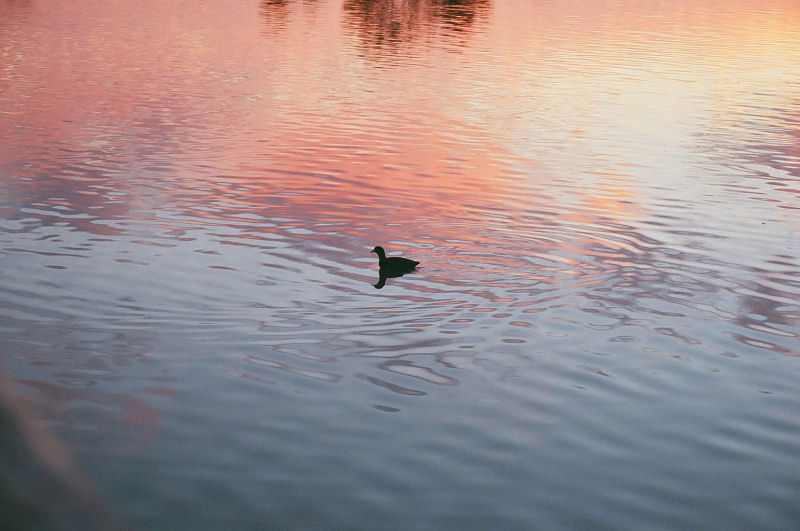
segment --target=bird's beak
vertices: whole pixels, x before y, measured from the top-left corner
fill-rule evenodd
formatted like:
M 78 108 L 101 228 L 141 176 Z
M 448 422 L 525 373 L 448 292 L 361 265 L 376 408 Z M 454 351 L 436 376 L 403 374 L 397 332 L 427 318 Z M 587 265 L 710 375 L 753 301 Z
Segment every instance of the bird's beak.
M 374 249 L 369 252 L 373 253 L 375 252 L 375 251 Z

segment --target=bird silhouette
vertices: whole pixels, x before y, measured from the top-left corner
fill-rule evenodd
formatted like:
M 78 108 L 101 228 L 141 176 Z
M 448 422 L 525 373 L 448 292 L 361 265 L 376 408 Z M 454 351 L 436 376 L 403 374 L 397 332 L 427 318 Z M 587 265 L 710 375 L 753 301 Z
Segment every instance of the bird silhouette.
M 420 262 L 402 257 L 386 257 L 385 250 L 380 246 L 375 246 L 371 252 L 377 253 L 379 260 L 379 268 L 387 272 L 400 273 L 404 273 L 413 271 Z
M 387 278 L 393 278 L 402 276 L 407 273 L 414 271 L 416 266 L 421 262 L 402 257 L 387 257 L 384 249 L 380 246 L 375 246 L 371 252 L 377 253 L 379 260 L 379 282 L 373 286 L 379 289 L 383 287 Z

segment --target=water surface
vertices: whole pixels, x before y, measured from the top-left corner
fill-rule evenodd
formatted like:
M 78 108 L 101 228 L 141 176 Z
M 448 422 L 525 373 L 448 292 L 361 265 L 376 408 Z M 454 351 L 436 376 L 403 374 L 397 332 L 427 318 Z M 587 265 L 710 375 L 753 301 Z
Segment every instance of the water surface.
M 345 0 L 242 2 L 0 1 L 0 346 L 3 383 L 33 403 L 37 423 L 58 435 L 123 518 L 142 529 L 389 528 L 794 528 L 798 524 L 800 353 L 800 9 L 792 1 L 622 2 L 487 0 Z M 388 281 L 379 291 L 374 244 L 423 262 L 418 272 Z

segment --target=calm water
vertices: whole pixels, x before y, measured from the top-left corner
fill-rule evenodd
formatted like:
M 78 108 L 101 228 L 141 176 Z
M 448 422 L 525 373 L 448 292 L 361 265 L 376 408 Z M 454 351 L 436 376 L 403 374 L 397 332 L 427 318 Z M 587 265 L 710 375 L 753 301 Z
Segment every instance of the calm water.
M 5 383 L 33 403 L 37 424 L 54 432 L 125 520 L 143 529 L 771 528 L 800 526 L 800 8 L 794 0 L 673 2 L 485 0 L 59 1 L 0 1 L 0 359 Z M 419 271 L 374 288 L 379 272 L 372 246 L 422 261 Z

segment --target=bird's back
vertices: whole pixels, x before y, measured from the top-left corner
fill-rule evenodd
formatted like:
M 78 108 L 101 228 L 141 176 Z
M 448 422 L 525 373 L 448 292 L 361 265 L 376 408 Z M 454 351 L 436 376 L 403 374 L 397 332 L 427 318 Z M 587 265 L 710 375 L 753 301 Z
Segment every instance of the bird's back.
M 388 257 L 384 263 L 384 267 L 395 269 L 412 269 L 416 267 L 420 262 L 401 257 Z

